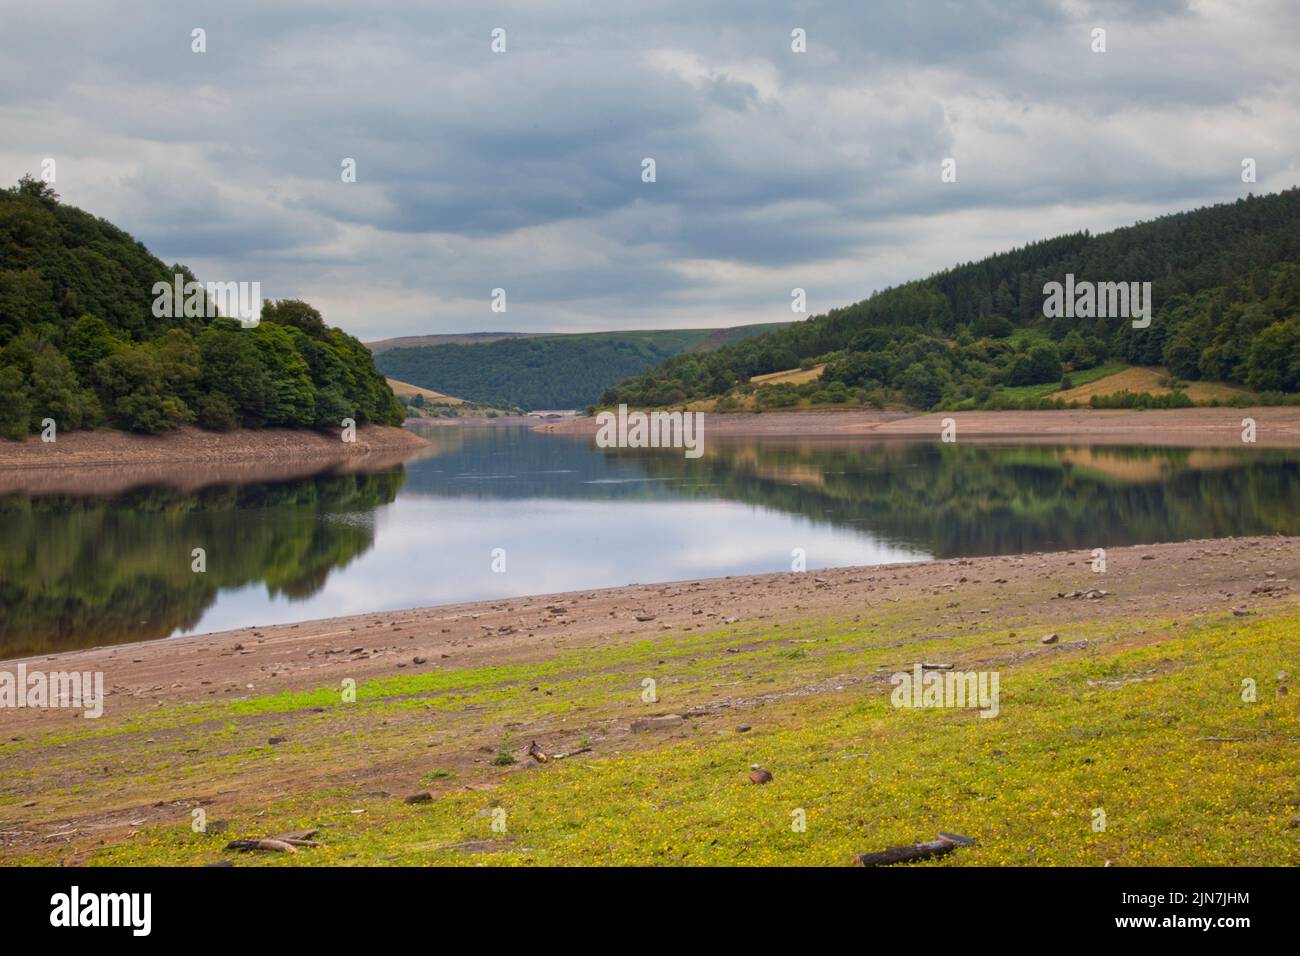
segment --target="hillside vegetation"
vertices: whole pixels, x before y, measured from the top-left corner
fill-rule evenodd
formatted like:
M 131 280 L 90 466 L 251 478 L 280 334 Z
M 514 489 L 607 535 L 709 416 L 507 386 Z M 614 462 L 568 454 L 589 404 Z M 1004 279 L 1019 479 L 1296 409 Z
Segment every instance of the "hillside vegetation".
M 1300 391 L 1300 188 L 1172 215 L 1095 236 L 1085 231 L 1044 240 L 879 292 L 858 303 L 708 353 L 677 355 L 606 390 L 599 403 L 662 406 L 716 399 L 716 407 L 783 407 L 805 403 L 902 403 L 921 409 L 1053 407 L 1057 390 L 1070 390 L 1108 364 L 1166 368 L 1168 374 L 1164 396 L 1127 393 L 1121 404 L 1191 405 L 1184 383 L 1208 380 L 1240 387 L 1216 390 L 1233 401 L 1251 391 L 1268 403 Z M 1153 305 L 1150 326 L 1135 329 L 1129 316 L 1048 318 L 1044 313 L 1044 284 L 1064 281 L 1071 273 L 1076 283 L 1150 282 Z M 803 383 L 751 381 L 754 376 L 826 364 L 821 375 Z
M 338 428 L 344 419 L 390 425 L 401 423 L 403 411 L 361 341 L 325 324 L 319 312 L 298 299 L 264 302 L 259 324 L 248 329 L 235 319 L 205 314 L 158 318 L 153 313 L 155 283 L 196 280 L 185 266 L 167 266 L 124 231 L 75 207 L 64 205 L 46 184 L 26 177 L 15 187 L 0 192 L 0 435 L 19 440 L 52 418 L 60 430 L 106 426 L 151 434 L 193 422 L 215 430 L 262 426 Z
M 452 343 L 412 347 L 392 346 L 401 339 L 374 343 L 376 364 L 387 376 L 482 403 L 537 409 L 585 408 L 596 402 L 608 387 L 674 356 L 709 350 L 784 326 L 776 323 L 724 329 L 689 329 L 513 336 L 474 344 Z

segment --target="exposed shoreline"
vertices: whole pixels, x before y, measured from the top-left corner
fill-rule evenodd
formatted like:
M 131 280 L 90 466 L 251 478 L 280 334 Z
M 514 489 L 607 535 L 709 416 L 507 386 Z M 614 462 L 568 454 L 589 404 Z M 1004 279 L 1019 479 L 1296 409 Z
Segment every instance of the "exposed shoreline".
M 314 431 L 289 429 L 240 430 L 219 434 L 188 426 L 153 437 L 112 430 L 67 432 L 50 444 L 33 435 L 23 442 L 0 441 L 0 493 L 112 493 L 145 484 L 163 484 L 188 490 L 219 483 L 286 480 L 332 469 L 344 472 L 361 469 L 373 470 L 395 465 L 428 446 L 425 440 L 407 429 L 364 424 L 356 429 L 356 442 L 345 443 L 337 436 Z
M 1209 407 L 1161 410 L 1077 410 L 940 412 L 923 414 L 865 409 L 825 409 L 752 413 L 705 413 L 705 436 L 827 436 L 892 439 L 939 439 L 945 418 L 955 420 L 957 440 L 977 440 L 983 442 L 1121 444 L 1202 447 L 1253 447 L 1242 440 L 1243 418 L 1253 418 L 1257 432 L 1254 447 L 1300 447 L 1300 407 L 1277 406 L 1248 408 Z M 555 434 L 594 435 L 598 427 L 594 418 L 584 416 L 536 426 L 537 431 Z
M 1233 605 L 1223 594 L 1191 589 L 1144 572 L 1190 561 L 1214 569 L 1215 581 L 1223 585 L 1254 579 L 1252 573 L 1206 557 L 1241 559 L 1259 548 L 1282 554 L 1279 597 L 1300 575 L 1300 538 L 1279 535 L 1195 540 L 1107 549 L 1110 573 L 1104 577 L 1089 573 L 1090 551 L 1039 552 L 904 563 L 730 576 L 549 593 L 376 612 L 44 653 L 0 662 L 57 662 L 57 669 L 110 670 L 119 696 L 198 701 L 218 693 L 187 685 L 153 686 L 210 651 L 221 658 L 207 657 L 203 677 L 238 689 L 254 677 L 276 691 L 316 685 L 337 671 L 363 679 L 394 675 L 409 650 L 435 661 L 454 649 L 452 666 L 487 666 L 546 655 L 548 647 L 645 639 L 664 631 L 752 621 L 830 617 L 883 600 L 921 598 L 951 587 L 955 567 L 965 576 L 995 573 L 1004 585 L 1034 586 L 1033 604 L 1045 598 L 1044 583 L 1077 589 L 1134 577 L 1142 582 L 1148 613 L 1159 609 L 1158 593 L 1203 610 Z M 274 661 L 275 680 L 267 683 L 267 664 Z M 1159 559 L 1155 565 L 1142 564 L 1145 554 Z M 49 712 L 56 722 L 66 714 Z M 350 650 L 360 640 L 365 649 Z
M 108 692 L 101 720 L 86 721 L 77 710 L 20 708 L 6 712 L 6 799 L 0 809 L 0 860 L 87 863 L 98 848 L 120 846 L 127 860 L 205 862 L 221 858 L 227 835 L 196 836 L 189 831 L 193 807 L 232 821 L 232 832 L 256 835 L 324 820 L 330 827 L 401 827 L 411 811 L 400 799 L 431 779 L 435 800 L 486 800 L 517 773 L 556 772 L 529 760 L 525 748 L 539 740 L 549 753 L 579 754 L 590 768 L 640 762 L 647 749 L 705 739 L 725 741 L 753 725 L 757 760 L 766 735 L 831 706 L 857 704 L 888 692 L 888 674 L 926 660 L 1002 670 L 1009 689 L 1021 668 L 1118 654 L 1184 638 L 1184 622 L 1237 621 L 1248 634 L 1296 608 L 1300 537 L 1275 536 L 1192 541 L 1109 549 L 1106 573 L 1093 573 L 1088 552 L 1071 551 L 730 577 L 524 597 L 379 613 L 72 651 L 26 659 L 28 671 L 100 671 Z M 461 857 L 461 838 L 422 826 L 422 851 Z M 338 703 L 338 689 L 349 681 L 380 696 L 364 706 Z M 840 660 L 824 642 L 861 630 L 862 649 Z M 639 696 L 646 673 L 659 677 L 663 703 L 646 705 Z M 1112 682 L 1115 688 L 1139 687 L 1184 652 L 1170 650 L 1159 670 Z M 717 772 L 743 788 L 744 759 Z M 783 747 L 776 773 L 784 781 L 796 755 Z M 281 862 L 328 862 L 323 850 Z M 49 740 L 60 740 L 58 768 L 49 768 Z M 830 741 L 825 753 L 866 746 Z M 492 756 L 510 749 L 510 767 Z M 1104 587 L 1096 601 L 1080 592 Z M 345 836 L 330 828 L 327 846 Z M 395 858 L 369 850 L 378 863 Z

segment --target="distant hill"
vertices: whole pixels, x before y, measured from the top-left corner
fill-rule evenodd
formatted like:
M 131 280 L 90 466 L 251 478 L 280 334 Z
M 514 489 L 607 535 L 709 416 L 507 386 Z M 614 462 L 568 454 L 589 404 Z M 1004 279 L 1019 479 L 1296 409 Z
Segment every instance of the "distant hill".
M 210 311 L 208 293 L 185 266 L 167 266 L 131 236 L 104 220 L 62 202 L 47 184 L 25 176 L 16 187 L 0 191 L 0 435 L 18 441 L 52 418 L 59 431 L 102 426 L 153 434 L 193 422 L 214 430 L 267 426 L 338 429 L 346 417 L 359 423 L 401 424 L 402 408 L 374 366 L 372 355 L 359 340 L 325 324 L 318 310 L 299 300 L 266 301 L 252 328 Z M 180 276 L 183 308 L 159 308 L 159 288 L 172 289 Z
M 525 409 L 584 408 L 594 403 L 608 386 L 678 354 L 705 352 L 783 327 L 788 323 L 772 323 L 725 328 L 557 334 L 474 333 L 492 338 L 471 342 L 443 341 L 411 347 L 399 343 L 429 339 L 456 340 L 466 336 L 417 336 L 371 343 L 377 368 L 392 378 L 480 403 L 520 406 Z
M 923 409 L 1042 407 L 1078 400 L 1096 406 L 1180 406 L 1208 400 L 1227 403 L 1295 401 L 1300 389 L 1300 188 L 1160 217 L 1098 235 L 1082 232 L 1046 239 L 875 293 L 867 299 L 704 354 L 679 354 L 610 388 L 601 396 L 600 405 L 660 406 L 705 402 L 718 409 L 791 407 L 807 404 L 905 405 Z M 1074 388 L 1100 377 L 1093 372 L 1115 363 L 1162 370 L 1162 390 L 1085 396 Z M 1122 308 L 1102 310 L 1102 301 L 1119 302 L 1117 288 L 1150 283 L 1149 322 Z M 1048 283 L 1080 292 L 1068 311 L 1046 308 Z M 1187 383 L 1220 383 L 1220 387 L 1191 389 Z M 822 366 L 821 375 L 797 373 Z
M 364 343 L 374 352 L 378 353 L 393 348 L 406 347 L 434 346 L 449 344 L 482 344 L 503 339 L 527 337 L 535 333 L 507 332 L 474 332 L 469 333 L 435 334 L 398 337 Z

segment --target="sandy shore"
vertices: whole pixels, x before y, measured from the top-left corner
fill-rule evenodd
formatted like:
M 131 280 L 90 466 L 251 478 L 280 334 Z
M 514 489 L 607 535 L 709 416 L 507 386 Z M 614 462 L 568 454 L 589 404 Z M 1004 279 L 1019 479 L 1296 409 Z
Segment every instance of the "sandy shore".
M 163 484 L 188 490 L 219 483 L 285 480 L 334 469 L 344 472 L 359 469 L 373 470 L 396 464 L 426 447 L 425 440 L 405 429 L 373 425 L 358 426 L 355 443 L 344 443 L 336 436 L 314 431 L 281 429 L 245 430 L 219 434 L 188 426 L 152 437 L 111 430 L 82 431 L 60 434 L 56 442 L 44 443 L 36 435 L 21 443 L 0 440 L 0 493 L 112 493 L 145 484 Z
M 800 411 L 753 413 L 705 413 L 705 436 L 820 436 L 938 439 L 946 418 L 956 421 L 958 439 L 986 442 L 1128 444 L 1207 447 L 1242 446 L 1243 419 L 1254 419 L 1257 447 L 1300 447 L 1300 407 L 1261 407 L 1257 408 L 1206 408 L 1155 410 L 980 411 L 921 414 L 863 409 L 821 409 Z M 538 426 L 537 430 L 558 434 L 595 435 L 597 426 L 594 418 L 580 417 Z

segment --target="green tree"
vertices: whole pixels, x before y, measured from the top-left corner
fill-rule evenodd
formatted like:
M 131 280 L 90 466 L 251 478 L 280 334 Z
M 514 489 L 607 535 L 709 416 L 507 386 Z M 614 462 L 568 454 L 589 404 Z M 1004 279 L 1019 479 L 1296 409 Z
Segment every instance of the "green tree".
M 923 410 L 931 409 L 942 397 L 942 388 L 933 368 L 916 361 L 904 371 L 899 381 L 904 397 L 908 404 Z
M 1250 351 L 1246 384 L 1255 391 L 1276 391 L 1291 392 L 1300 391 L 1300 321 L 1292 320 L 1288 322 L 1277 322 L 1264 329 L 1255 340 Z
M 32 427 L 39 427 L 41 420 L 47 417 L 54 419 L 60 429 L 71 430 L 95 424 L 99 416 L 99 404 L 95 394 L 81 387 L 71 364 L 65 356 L 51 345 L 46 345 L 35 352 L 32 361 L 30 380 Z
M 1020 386 L 1042 384 L 1059 381 L 1062 375 L 1062 367 L 1056 347 L 1046 344 L 1032 346 L 1026 353 L 1016 356 L 1009 370 L 1008 384 L 1012 386 Z
M 109 418 L 117 427 L 150 434 L 161 432 L 193 419 L 193 414 L 179 398 L 164 391 L 161 365 L 152 350 L 144 346 L 121 345 L 110 355 L 95 365 L 94 375 Z
M 313 423 L 315 407 L 315 392 L 307 363 L 295 346 L 295 339 L 304 334 L 294 328 L 270 323 L 263 323 L 243 333 L 251 337 L 264 370 L 264 399 L 262 416 L 267 424 L 276 426 L 305 427 Z
M 1060 344 L 1060 360 L 1075 370 L 1080 370 L 1090 368 L 1097 364 L 1098 357 L 1088 341 L 1076 328 L 1069 332 Z
M 198 418 L 198 422 L 203 428 L 216 431 L 231 431 L 238 427 L 239 423 L 235 408 L 229 399 L 223 393 L 215 392 L 207 395 L 203 398 Z
M 17 366 L 9 365 L 0 369 L 0 435 L 12 440 L 22 440 L 28 435 L 31 406 L 26 385 L 22 371 Z
M 1164 347 L 1163 362 L 1172 374 L 1181 379 L 1194 380 L 1201 378 L 1201 357 L 1208 343 L 1210 329 L 1208 320 L 1203 316 L 1198 316 L 1182 324 L 1169 338 Z
M 95 364 L 110 354 L 119 340 L 114 337 L 107 324 L 100 318 L 89 315 L 81 315 L 73 325 L 65 339 L 63 348 L 78 375 L 84 379 L 88 377 Z
M 313 338 L 325 335 L 326 328 L 323 318 L 318 310 L 303 301 L 294 299 L 264 302 L 261 317 L 262 322 L 270 322 L 296 328 Z
M 35 268 L 17 270 L 0 268 L 0 345 L 4 344 L 22 331 L 57 319 L 57 311 L 53 302 L 52 289 Z M 3 221 L 4 208 L 0 206 L 0 229 L 6 225 Z M 5 249 L 0 244 L 0 263 L 4 262 Z
M 319 390 L 316 394 L 313 424 L 320 428 L 337 428 L 345 418 L 356 418 L 356 411 L 353 405 L 338 388 L 332 387 Z
M 170 329 L 154 342 L 154 347 L 166 391 L 175 395 L 191 406 L 199 404 L 199 383 L 201 375 L 201 357 L 198 347 L 188 333 L 179 329 Z
M 240 423 L 246 426 L 259 426 L 264 423 L 266 374 L 257 350 L 246 330 L 240 328 L 237 323 L 217 321 L 202 332 L 198 340 L 201 362 L 201 386 L 205 395 L 219 393 L 226 397 Z

